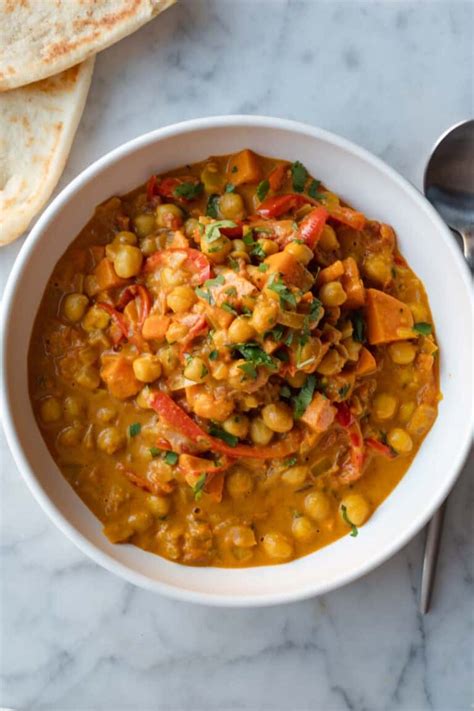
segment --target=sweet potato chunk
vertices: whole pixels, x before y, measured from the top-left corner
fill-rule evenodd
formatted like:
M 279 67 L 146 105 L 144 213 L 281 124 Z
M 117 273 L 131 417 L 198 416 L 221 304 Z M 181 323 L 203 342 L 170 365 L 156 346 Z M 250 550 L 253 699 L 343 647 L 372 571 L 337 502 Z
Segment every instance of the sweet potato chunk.
M 344 266 L 342 260 L 336 260 L 335 262 L 320 271 L 317 277 L 316 284 L 318 287 L 329 282 L 334 281 L 338 279 L 343 276 L 344 272 Z
M 302 421 L 311 428 L 314 432 L 319 433 L 326 431 L 334 421 L 336 412 L 336 408 L 330 404 L 330 401 L 318 392 L 314 396 L 312 401 L 301 418 Z
M 283 279 L 287 285 L 295 286 L 305 291 L 312 287 L 313 282 L 313 278 L 311 274 L 293 255 L 288 252 L 282 251 L 265 258 L 265 262 L 269 268 L 267 274 L 280 273 Z
M 230 158 L 228 166 L 229 180 L 235 185 L 239 185 L 247 183 L 257 182 L 261 180 L 262 174 L 260 163 L 258 157 L 250 149 L 245 149 Z
M 153 339 L 160 340 L 164 338 L 170 322 L 170 318 L 168 316 L 164 316 L 157 314 L 152 314 L 145 319 L 142 329 L 142 335 L 146 340 Z
M 360 308 L 365 302 L 365 288 L 360 276 L 358 266 L 354 258 L 352 256 L 342 261 L 344 269 L 344 273 L 341 277 L 341 282 L 347 297 L 347 299 L 344 306 L 348 308 Z
M 355 372 L 357 376 L 362 376 L 367 375 L 375 371 L 377 367 L 377 364 L 375 359 L 371 352 L 367 348 L 363 347 L 362 348 L 359 355 L 359 359 L 356 368 Z
M 126 284 L 127 282 L 116 274 L 114 267 L 111 261 L 104 257 L 97 265 L 93 273 L 96 278 L 98 286 L 101 291 Z
M 399 340 L 403 340 L 410 337 L 410 330 L 414 324 L 412 313 L 407 305 L 395 298 L 379 290 L 370 288 L 366 290 L 366 315 L 368 339 L 370 344 L 379 344 Z
M 106 356 L 102 361 L 101 376 L 106 384 L 111 395 L 119 399 L 125 399 L 134 395 L 141 389 L 142 385 L 135 377 L 132 365 L 122 356 Z

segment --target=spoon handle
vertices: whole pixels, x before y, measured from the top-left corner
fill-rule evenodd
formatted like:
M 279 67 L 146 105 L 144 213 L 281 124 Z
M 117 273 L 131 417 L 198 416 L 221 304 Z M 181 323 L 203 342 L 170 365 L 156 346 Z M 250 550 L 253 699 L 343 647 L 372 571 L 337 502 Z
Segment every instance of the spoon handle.
M 422 614 L 426 614 L 429 610 L 439 553 L 442 530 L 447 503 L 447 498 L 433 516 L 428 525 L 425 545 L 420 594 L 419 610 Z
M 463 249 L 464 255 L 469 266 L 471 270 L 474 270 L 474 227 L 467 227 L 459 230 L 463 240 Z

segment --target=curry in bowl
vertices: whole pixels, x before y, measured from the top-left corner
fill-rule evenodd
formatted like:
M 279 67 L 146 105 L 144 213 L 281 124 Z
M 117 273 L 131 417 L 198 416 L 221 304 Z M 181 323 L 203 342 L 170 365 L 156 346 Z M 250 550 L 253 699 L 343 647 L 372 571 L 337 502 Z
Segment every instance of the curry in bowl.
M 29 351 L 29 382 L 34 411 L 49 450 L 67 480 L 104 525 L 104 533 L 114 543 L 128 542 L 179 563 L 239 567 L 284 562 L 307 554 L 349 533 L 353 537 L 403 476 L 436 417 L 439 398 L 438 355 L 428 301 L 423 286 L 398 251 L 394 229 L 358 213 L 307 172 L 305 165 L 259 156 L 247 149 L 233 155 L 215 157 L 150 179 L 145 186 L 104 203 L 61 258 L 50 279 L 37 315 Z

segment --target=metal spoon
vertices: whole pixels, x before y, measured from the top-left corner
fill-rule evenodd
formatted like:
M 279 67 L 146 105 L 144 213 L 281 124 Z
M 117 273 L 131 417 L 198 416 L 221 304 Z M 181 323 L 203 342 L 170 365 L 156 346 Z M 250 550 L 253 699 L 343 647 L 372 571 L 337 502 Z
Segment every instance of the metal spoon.
M 457 124 L 449 129 L 441 136 L 435 145 L 425 171 L 424 180 L 424 191 L 426 196 L 447 223 L 449 227 L 459 233 L 462 239 L 464 255 L 471 269 L 474 269 L 474 119 Z M 442 530 L 447 503 L 446 499 L 428 524 L 425 547 L 420 594 L 420 612 L 425 615 L 429 610 L 439 552 Z

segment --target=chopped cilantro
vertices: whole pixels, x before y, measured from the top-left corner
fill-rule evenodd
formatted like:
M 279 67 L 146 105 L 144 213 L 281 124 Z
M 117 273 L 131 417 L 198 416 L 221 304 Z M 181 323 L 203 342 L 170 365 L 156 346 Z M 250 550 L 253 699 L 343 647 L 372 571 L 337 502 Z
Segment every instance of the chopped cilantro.
M 222 309 L 234 315 L 238 315 L 238 312 L 227 302 L 223 302 L 220 307 Z
M 218 220 L 206 226 L 205 231 L 205 237 L 208 244 L 212 243 L 218 240 L 221 236 L 220 228 L 224 228 L 231 227 L 233 228 L 237 226 L 236 223 L 230 220 Z
M 231 170 L 232 173 L 234 173 L 238 172 L 238 168 L 237 165 L 234 165 Z
M 211 423 L 209 430 L 209 434 L 223 441 L 231 447 L 235 447 L 238 443 L 238 437 L 227 432 L 218 426 L 213 423 Z
M 281 276 L 277 277 L 274 274 L 269 282 L 268 281 L 267 287 L 279 295 L 281 307 L 287 304 L 296 308 L 297 303 L 295 296 L 291 290 L 286 286 L 281 278 Z
M 285 329 L 284 325 L 279 324 L 272 329 L 264 333 L 264 338 L 272 338 L 273 340 L 278 342 L 282 340 Z
M 294 191 L 299 193 L 303 192 L 305 187 L 306 181 L 308 177 L 308 173 L 306 169 L 302 163 L 297 161 L 292 164 L 291 169 L 293 187 Z
M 205 290 L 200 288 L 201 287 L 196 287 L 195 290 L 196 295 L 206 301 L 211 305 L 213 302 L 212 296 L 209 290 Z
M 242 306 L 242 311 L 243 315 L 247 316 L 251 316 L 253 311 L 246 306 Z
M 236 287 L 232 286 L 224 290 L 224 292 L 225 294 L 232 297 L 236 297 L 237 295 L 237 291 Z
M 322 303 L 318 298 L 313 298 L 313 299 L 310 305 L 309 317 L 311 322 L 317 321 L 320 317 L 321 312 L 322 308 Z
M 246 378 L 256 379 L 258 374 L 257 370 L 253 364 L 248 362 L 247 362 L 238 366 L 241 371 L 248 377 Z
M 252 231 L 253 230 L 249 230 L 246 234 L 243 235 L 242 239 L 245 245 L 248 246 L 253 246 L 254 242 Z
M 134 437 L 138 435 L 140 433 L 142 425 L 138 422 L 136 422 L 129 425 L 129 435 L 130 437 Z
M 253 256 L 257 257 L 259 259 L 265 259 L 267 255 L 262 246 L 262 245 L 257 242 L 255 242 L 252 247 L 250 254 Z
M 264 263 L 261 263 L 258 268 L 260 272 L 265 272 L 269 269 L 269 265 Z
M 152 457 L 158 457 L 161 452 L 161 450 L 159 448 L 155 447 L 150 447 L 149 450 Z
M 205 288 L 206 287 L 211 287 L 224 284 L 225 280 L 223 275 L 219 275 L 215 277 L 216 278 L 206 280 L 204 283 Z
M 176 452 L 171 451 L 167 451 L 164 456 L 164 461 L 168 464 L 173 466 L 177 464 L 179 456 Z
M 203 378 L 207 376 L 209 371 L 208 371 L 207 367 L 203 364 L 201 370 L 201 378 Z
M 287 347 L 291 346 L 293 342 L 294 336 L 295 335 L 293 331 L 289 330 L 283 342 Z
M 195 500 L 197 501 L 201 499 L 206 482 L 207 473 L 201 474 L 192 488 Z
M 414 324 L 413 329 L 414 330 L 421 334 L 425 336 L 427 336 L 431 334 L 433 329 L 431 324 L 424 322 L 419 322 Z
M 235 272 L 239 271 L 239 265 L 238 261 L 231 257 L 228 260 L 230 268 Z
M 202 192 L 203 188 L 203 184 L 200 182 L 195 183 L 191 182 L 183 182 L 177 186 L 174 190 L 174 195 L 177 197 L 181 197 L 187 200 L 193 200 L 197 198 Z
M 206 215 L 215 219 L 219 218 L 218 217 L 218 208 L 219 194 L 211 194 L 208 199 L 207 204 L 206 211 Z
M 341 399 L 344 399 L 348 393 L 350 389 L 350 384 L 345 384 L 345 385 L 338 389 L 338 394 Z
M 270 182 L 266 179 L 265 179 L 258 184 L 256 192 L 257 196 L 260 201 L 264 200 L 268 192 L 270 187 Z
M 284 461 L 283 464 L 289 467 L 294 466 L 297 462 L 298 460 L 296 456 L 292 456 Z
M 351 528 L 352 529 L 350 535 L 352 537 L 357 537 L 358 533 L 358 529 L 357 528 L 350 520 L 348 516 L 346 507 L 345 505 L 341 505 L 342 518 Z
M 317 199 L 322 196 L 319 193 L 319 188 L 321 184 L 321 182 L 317 180 L 313 179 L 311 182 L 307 191 L 309 196 L 314 199 Z
M 218 356 L 219 355 L 217 350 L 214 350 L 209 353 L 209 360 L 213 361 L 217 360 Z
M 293 397 L 294 415 L 294 419 L 300 419 L 309 405 L 312 399 L 316 384 L 316 378 L 313 374 L 308 376 L 303 386 L 297 395 Z
M 281 387 L 279 392 L 280 396 L 286 399 L 289 399 L 291 396 L 291 392 L 289 387 L 285 385 Z
M 274 370 L 276 367 L 273 358 L 269 355 L 256 343 L 248 342 L 250 343 L 244 343 L 234 344 L 230 347 L 235 351 L 238 351 L 247 362 L 251 362 L 255 366 L 264 366 Z
M 351 317 L 351 321 L 353 326 L 353 339 L 362 344 L 365 340 L 365 321 L 361 310 L 357 310 L 352 313 Z
M 235 190 L 235 186 L 231 183 L 227 183 L 225 187 L 225 192 L 227 193 L 234 192 Z

